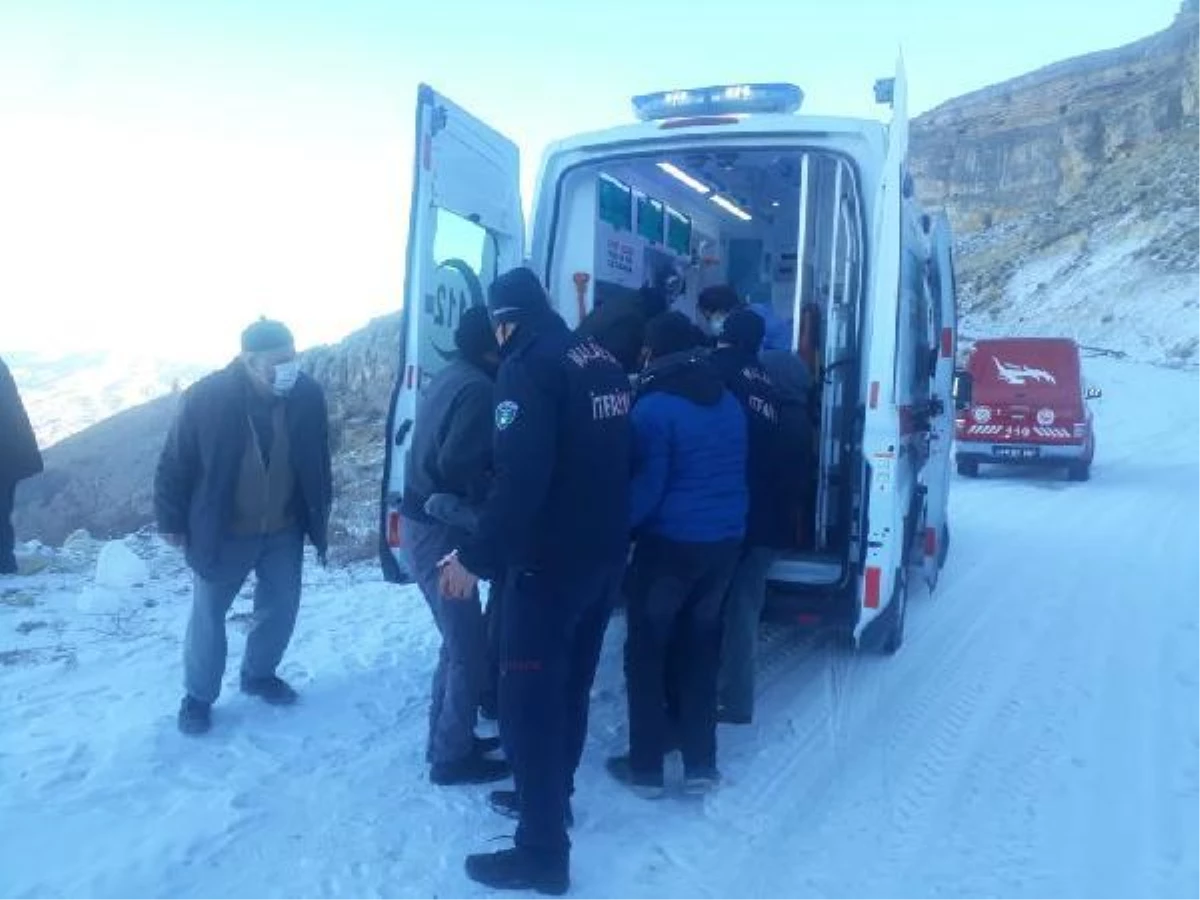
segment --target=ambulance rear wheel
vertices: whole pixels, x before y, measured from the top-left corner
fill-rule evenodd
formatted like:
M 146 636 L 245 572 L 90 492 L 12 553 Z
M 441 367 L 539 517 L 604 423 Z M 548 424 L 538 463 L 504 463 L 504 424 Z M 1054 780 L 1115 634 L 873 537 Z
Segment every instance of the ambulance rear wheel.
M 908 596 L 909 579 L 907 566 L 902 566 L 896 571 L 895 584 L 892 600 L 889 609 L 891 613 L 891 623 L 886 637 L 882 645 L 882 652 L 886 655 L 893 655 L 898 652 L 903 643 L 905 627 Z
M 1074 463 L 1068 469 L 1068 476 L 1071 481 L 1083 482 L 1090 480 L 1090 465 L 1087 463 Z

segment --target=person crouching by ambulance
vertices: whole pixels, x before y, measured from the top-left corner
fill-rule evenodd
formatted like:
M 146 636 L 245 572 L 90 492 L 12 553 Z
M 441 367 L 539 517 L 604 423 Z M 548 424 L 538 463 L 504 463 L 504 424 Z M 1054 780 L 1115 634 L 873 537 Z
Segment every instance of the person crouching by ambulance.
M 439 518 L 431 497 L 458 499 L 468 510 L 482 506 L 492 479 L 493 379 L 499 364 L 499 351 L 485 307 L 472 307 L 463 314 L 454 335 L 457 357 L 438 372 L 420 394 L 407 465 L 401 510 L 408 565 L 429 606 L 442 641 L 433 678 L 426 754 L 431 782 L 442 785 L 495 782 L 510 775 L 508 763 L 485 755 L 499 748 L 499 740 L 476 737 L 475 730 L 480 699 L 486 681 L 487 653 L 486 627 L 477 590 L 462 598 L 445 596 L 439 588 L 439 562 L 462 542 L 470 530 Z
M 717 785 L 716 744 L 717 683 L 722 627 L 722 605 L 741 550 L 749 501 L 746 483 L 747 427 L 744 413 L 700 348 L 695 328 L 684 314 L 671 311 L 650 322 L 647 329 L 648 360 L 632 412 L 635 441 L 631 506 L 632 525 L 637 538 L 632 571 L 636 573 L 628 600 L 626 658 L 630 753 L 608 760 L 609 773 L 649 799 L 664 792 L 664 755 L 671 730 L 676 729 L 684 763 L 685 791 L 699 794 Z M 677 721 L 668 722 L 668 705 L 676 707 Z M 668 679 L 674 696 L 667 697 Z
M 759 622 L 765 602 L 767 573 L 781 545 L 786 545 L 786 538 L 780 535 L 778 506 L 781 468 L 785 461 L 777 388 L 758 361 L 765 330 L 762 318 L 745 306 L 732 312 L 724 322 L 717 346 L 710 358 L 726 385 L 742 406 L 748 425 L 747 477 L 749 497 L 745 544 L 726 598 L 722 647 L 718 714 L 720 721 L 735 724 L 749 724 L 754 714 L 754 674 Z
M 325 561 L 332 486 L 327 407 L 321 387 L 299 370 L 292 335 L 282 323 L 262 319 L 243 331 L 241 356 L 226 368 L 204 378 L 187 390 L 161 455 L 155 476 L 154 503 L 159 531 L 170 544 L 182 548 L 194 573 L 194 598 L 184 646 L 186 693 L 179 709 L 178 726 L 184 733 L 199 734 L 211 728 L 211 707 L 220 693 L 227 655 L 226 614 L 250 573 L 255 572 L 254 615 L 241 668 L 240 690 L 275 705 L 289 705 L 297 700 L 295 689 L 275 673 L 292 636 L 300 602 L 305 535 Z

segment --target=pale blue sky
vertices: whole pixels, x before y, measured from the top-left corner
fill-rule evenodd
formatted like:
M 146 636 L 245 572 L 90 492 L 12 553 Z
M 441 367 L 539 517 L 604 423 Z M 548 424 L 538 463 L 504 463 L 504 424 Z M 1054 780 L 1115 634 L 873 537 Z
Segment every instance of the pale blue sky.
M 415 88 L 422 79 L 507 133 L 521 145 L 526 188 L 546 142 L 573 132 L 628 122 L 630 95 L 658 89 L 755 80 L 793 81 L 807 90 L 806 111 L 875 116 L 871 83 L 892 70 L 898 46 L 903 46 L 914 114 L 953 96 L 1067 57 L 1128 42 L 1168 25 L 1179 0 L 1099 4 L 1077 0 L 850 2 L 799 0 L 629 0 L 585 5 L 555 0 L 385 2 L 277 0 L 106 0 L 0 0 L 0 351 L 139 347 L 213 361 L 233 351 L 241 326 L 263 312 L 289 321 L 303 345 L 337 339 L 369 318 L 400 307 Z

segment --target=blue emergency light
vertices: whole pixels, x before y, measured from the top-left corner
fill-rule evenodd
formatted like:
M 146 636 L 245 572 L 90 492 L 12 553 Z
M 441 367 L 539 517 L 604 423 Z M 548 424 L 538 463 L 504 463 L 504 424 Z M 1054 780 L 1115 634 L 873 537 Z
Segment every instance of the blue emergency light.
M 797 111 L 803 102 L 804 93 L 798 86 L 783 83 L 750 84 L 728 85 L 668 91 L 637 96 L 632 99 L 635 114 L 640 121 L 653 121 L 683 117 L 771 113 L 787 114 Z

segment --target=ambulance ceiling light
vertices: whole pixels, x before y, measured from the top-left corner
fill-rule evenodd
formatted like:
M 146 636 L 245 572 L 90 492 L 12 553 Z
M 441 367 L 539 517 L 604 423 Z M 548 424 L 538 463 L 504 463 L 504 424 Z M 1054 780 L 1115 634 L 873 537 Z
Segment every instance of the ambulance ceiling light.
M 640 121 L 652 121 L 682 117 L 766 113 L 786 114 L 796 112 L 803 102 L 804 94 L 798 86 L 784 83 L 758 83 L 753 84 L 725 85 L 691 89 L 666 91 L 636 96 L 632 100 L 635 114 Z
M 674 178 L 698 193 L 705 195 L 711 193 L 710 188 L 705 184 L 678 167 L 669 162 L 660 162 L 657 164 L 659 169 Z
M 710 198 L 711 201 L 739 219 L 743 221 L 750 221 L 753 217 L 731 201 L 718 194 L 714 194 Z

